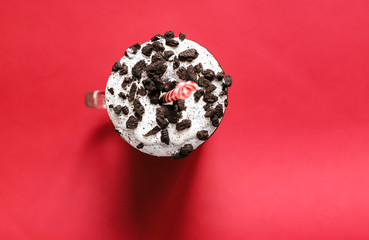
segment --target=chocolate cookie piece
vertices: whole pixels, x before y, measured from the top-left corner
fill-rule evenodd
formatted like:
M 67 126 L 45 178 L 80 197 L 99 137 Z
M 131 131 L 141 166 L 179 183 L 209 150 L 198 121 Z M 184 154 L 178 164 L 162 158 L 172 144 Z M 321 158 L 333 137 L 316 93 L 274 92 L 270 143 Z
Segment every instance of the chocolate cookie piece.
M 187 79 L 187 70 L 183 67 L 179 67 L 177 71 L 176 72 L 177 75 L 180 79 L 185 80 Z
M 123 62 L 121 69 L 119 71 L 119 75 L 122 75 L 120 76 L 124 75 L 128 73 L 128 66 L 124 63 Z
M 205 88 L 211 84 L 209 80 L 208 80 L 203 77 L 199 77 L 198 81 L 198 85 L 201 87 L 205 87 Z
M 216 79 L 220 81 L 224 78 L 224 73 L 222 72 L 220 72 L 216 74 Z
M 153 46 L 154 50 L 157 52 L 163 52 L 165 49 L 161 42 L 155 41 L 152 46 Z
M 151 59 L 152 63 L 156 62 L 157 61 L 164 61 L 166 60 L 163 55 L 162 53 L 158 52 L 154 54 Z
M 117 60 L 112 67 L 112 71 L 115 72 L 119 71 L 122 67 L 121 63 L 120 65 L 120 60 Z
M 207 117 L 212 117 L 214 114 L 214 108 L 213 110 L 210 106 L 209 108 L 207 108 L 204 116 Z
M 180 61 L 184 61 L 191 62 L 198 57 L 199 54 L 198 53 L 196 49 L 192 48 L 193 49 L 188 49 L 180 53 L 179 54 L 178 56 Z
M 224 78 L 224 84 L 226 87 L 230 87 L 232 84 L 232 79 L 230 75 L 225 75 Z
M 204 90 L 202 89 L 198 89 L 194 94 L 195 103 L 196 101 L 197 103 L 202 96 L 203 96 L 204 92 Z
M 145 113 L 145 109 L 144 107 L 138 99 L 134 99 L 133 102 L 134 109 L 133 110 L 134 112 L 141 116 Z
M 202 72 L 202 73 L 204 77 L 205 78 L 211 81 L 214 79 L 215 75 L 213 71 L 209 69 L 205 70 Z
M 173 89 L 174 89 L 177 84 L 177 82 L 171 81 L 167 81 L 169 82 L 164 82 L 162 87 L 162 91 L 165 92 L 167 92 Z
M 200 63 L 196 65 L 195 68 L 195 72 L 198 73 L 202 72 L 203 71 L 203 67 L 201 63 Z
M 138 79 L 142 78 L 141 77 L 141 75 L 144 70 L 146 66 L 146 62 L 143 60 L 138 61 L 133 67 L 132 70 L 132 75 Z
M 159 103 L 160 91 L 155 90 L 155 91 L 150 92 L 148 95 L 151 104 L 157 104 Z
M 218 99 L 219 98 L 215 95 L 211 93 L 205 93 L 203 97 L 203 99 L 205 102 L 212 103 L 216 102 Z
M 192 81 L 198 82 L 197 81 L 197 76 L 195 70 L 195 68 L 191 65 L 190 64 L 187 68 L 187 80 Z
M 168 61 L 171 56 L 174 55 L 174 52 L 170 50 L 166 51 L 164 51 L 164 58 Z
M 167 31 L 166 33 L 165 31 L 164 38 L 169 39 L 176 37 L 175 36 L 173 31 Z
M 180 148 L 178 152 L 172 155 L 172 158 L 175 159 L 179 159 L 189 156 L 193 150 L 193 146 L 190 144 L 186 144 Z
M 129 110 L 127 106 L 123 106 L 122 109 L 122 111 L 124 115 L 128 115 L 129 111 Z
M 156 41 L 163 37 L 162 35 L 158 34 L 154 35 L 151 39 L 151 41 Z
M 173 39 L 166 39 L 166 42 L 165 42 L 167 46 L 176 47 L 179 45 L 179 42 Z
M 158 125 L 159 125 L 161 129 L 165 129 L 169 124 L 170 123 L 166 120 L 164 115 L 157 115 L 156 117 L 156 121 Z
M 137 128 L 138 124 L 138 119 L 134 116 L 133 115 L 129 117 L 126 123 L 126 128 L 129 129 L 133 129 Z
M 108 88 L 108 90 L 113 96 L 114 94 L 114 89 L 112 88 Z
M 213 92 L 216 88 L 216 86 L 212 84 L 208 85 L 206 88 L 206 92 L 209 93 Z
M 155 126 L 155 127 L 145 134 L 143 135 L 146 137 L 154 135 L 158 133 L 161 129 L 159 126 Z
M 156 89 L 155 83 L 150 79 L 144 79 L 146 80 L 142 81 L 143 84 L 145 89 L 150 93 L 151 92 L 155 91 Z
M 117 129 L 115 127 L 115 131 L 120 135 L 121 135 L 121 132 Z
M 199 140 L 206 141 L 209 137 L 208 131 L 206 130 L 201 130 L 203 131 L 198 131 L 196 135 Z
M 184 33 L 180 33 L 179 35 L 179 39 L 182 41 L 186 38 L 186 34 Z
M 169 137 L 169 134 L 167 129 L 163 129 L 161 132 L 161 142 L 165 143 L 165 144 L 169 145 L 169 139 L 170 141 Z
M 177 57 L 176 55 L 174 58 L 173 67 L 174 71 L 176 69 L 180 66 L 180 62 L 178 58 Z
M 115 106 L 113 104 L 108 104 L 110 105 L 107 107 L 112 108 Z
M 167 67 L 164 63 L 164 61 L 158 61 L 153 63 L 147 66 L 146 71 L 148 77 L 153 78 L 158 81 L 159 79 L 154 77 L 158 77 L 160 78 L 165 72 L 167 68 Z
M 181 131 L 187 128 L 190 128 L 191 126 L 191 120 L 187 119 L 186 119 L 182 120 L 183 121 L 177 123 L 176 126 L 177 131 Z
M 123 89 L 126 89 L 127 85 L 128 85 L 131 81 L 132 83 L 131 78 L 127 77 L 125 77 L 121 86 L 122 86 Z
M 113 108 L 114 112 L 118 115 L 120 115 L 120 114 L 122 110 L 122 106 L 118 105 L 114 107 Z
M 211 122 L 214 127 L 218 127 L 219 125 L 219 120 L 218 116 L 214 114 L 210 119 L 211 119 Z
M 136 54 L 137 52 L 141 47 L 142 46 L 138 43 L 135 44 L 130 47 L 133 51 L 133 54 Z
M 223 112 L 223 106 L 220 104 L 219 104 L 215 107 L 214 112 L 214 114 L 218 116 L 219 118 L 223 117 L 224 113 Z
M 152 44 L 148 44 L 141 49 L 143 50 L 141 50 L 144 55 L 150 57 L 151 54 L 154 49 Z
M 128 101 L 131 101 L 129 102 L 133 101 L 134 98 L 136 93 L 137 87 L 136 83 L 133 83 L 131 86 L 128 96 Z
M 228 99 L 225 99 L 224 102 L 224 106 L 227 107 L 228 105 Z
M 138 149 L 142 149 L 144 146 L 144 144 L 142 142 L 140 143 L 135 147 Z
M 141 86 L 137 91 L 138 94 L 142 96 L 145 96 L 146 95 L 146 91 L 144 87 Z
M 206 112 L 209 108 L 211 108 L 213 104 L 211 103 L 206 103 L 203 107 L 203 108 Z
M 177 107 L 178 105 L 178 110 L 181 111 L 186 110 L 185 102 L 186 101 L 182 99 L 178 99 L 176 102 Z

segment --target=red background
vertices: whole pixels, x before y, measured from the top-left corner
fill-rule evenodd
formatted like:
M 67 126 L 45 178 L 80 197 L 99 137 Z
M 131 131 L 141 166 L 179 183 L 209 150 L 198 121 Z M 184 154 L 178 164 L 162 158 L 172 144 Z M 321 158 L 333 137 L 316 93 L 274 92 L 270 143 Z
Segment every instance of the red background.
M 312 1 L 185 1 L 39 1 L 4 0 L 0 2 L 0 61 L 1 87 L 0 150 L 0 239 L 266 239 L 369 239 L 369 67 L 369 32 L 368 1 Z M 154 35 L 172 29 L 177 35 L 181 31 L 208 48 L 217 58 L 227 74 L 232 74 L 234 83 L 229 92 L 229 106 L 221 126 L 211 139 L 187 159 L 177 160 L 150 157 L 133 149 L 117 135 L 105 111 L 84 108 L 85 91 L 104 88 L 114 62 L 122 57 L 126 48 L 137 42 L 143 43 Z

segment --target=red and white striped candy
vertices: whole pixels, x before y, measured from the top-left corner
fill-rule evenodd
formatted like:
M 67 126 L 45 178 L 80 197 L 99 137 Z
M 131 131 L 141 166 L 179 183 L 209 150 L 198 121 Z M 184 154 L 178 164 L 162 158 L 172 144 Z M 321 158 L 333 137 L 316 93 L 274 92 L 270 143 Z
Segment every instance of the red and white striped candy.
M 178 83 L 174 89 L 166 93 L 163 98 L 164 102 L 166 102 L 166 103 L 175 101 L 179 99 L 184 99 L 188 98 L 191 94 L 193 92 L 197 89 L 196 83 L 192 81 L 188 81 L 186 82 L 182 82 Z

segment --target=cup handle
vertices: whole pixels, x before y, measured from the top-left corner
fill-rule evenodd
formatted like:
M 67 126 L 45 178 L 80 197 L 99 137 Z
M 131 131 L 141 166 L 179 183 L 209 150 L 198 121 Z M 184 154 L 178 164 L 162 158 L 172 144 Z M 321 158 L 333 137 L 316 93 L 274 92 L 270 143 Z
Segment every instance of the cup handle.
M 97 90 L 89 92 L 88 91 L 85 95 L 85 105 L 90 108 L 106 109 L 105 96 L 105 91 Z

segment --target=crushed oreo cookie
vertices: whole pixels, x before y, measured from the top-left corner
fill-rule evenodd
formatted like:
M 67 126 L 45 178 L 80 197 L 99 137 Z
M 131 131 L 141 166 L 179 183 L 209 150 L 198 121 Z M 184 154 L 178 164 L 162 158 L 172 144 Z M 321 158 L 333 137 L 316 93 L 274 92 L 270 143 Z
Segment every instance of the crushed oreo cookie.
M 197 103 L 204 94 L 204 90 L 202 89 L 198 89 L 194 94 L 195 103 L 196 101 Z
M 136 93 L 137 87 L 136 83 L 132 83 L 128 96 L 128 101 L 131 101 L 129 102 L 133 101 L 134 98 Z
M 228 105 L 228 99 L 225 99 L 224 102 L 224 106 L 227 107 Z
M 167 60 L 168 61 L 170 57 L 174 55 L 174 52 L 170 50 L 166 51 L 164 51 L 164 56 L 165 60 Z
M 167 129 L 163 129 L 161 132 L 161 142 L 165 143 L 165 144 L 169 145 L 169 139 L 170 141 L 169 137 L 169 134 Z
M 127 106 L 123 106 L 122 109 L 122 111 L 124 115 L 128 115 L 129 111 L 129 110 Z
M 176 47 L 179 45 L 179 42 L 173 39 L 166 39 L 166 42 L 165 43 L 167 46 Z
M 129 117 L 126 123 L 126 128 L 129 129 L 133 129 L 137 128 L 138 124 L 138 119 L 134 116 L 133 115 Z
M 184 61 L 191 62 L 198 57 L 199 54 L 198 54 L 197 50 L 192 48 L 193 49 L 188 49 L 180 53 L 179 53 L 178 57 L 180 61 Z
M 232 84 L 232 79 L 230 75 L 225 75 L 224 78 L 224 84 L 226 87 L 230 87 Z
M 153 45 L 149 43 L 150 44 L 148 44 L 142 48 L 141 52 L 146 56 L 150 57 L 150 54 L 151 56 L 153 49 L 154 51 Z
M 223 117 L 224 113 L 223 112 L 223 108 L 222 104 L 218 104 L 215 108 L 214 110 L 214 114 L 218 116 L 219 118 Z
M 151 41 L 156 41 L 163 37 L 162 35 L 158 34 L 154 35 L 151 39 Z
M 211 93 L 205 93 L 203 97 L 203 100 L 208 103 L 213 103 L 217 101 L 218 99 L 219 98 L 215 95 Z
M 146 71 L 147 74 L 149 78 L 153 78 L 157 81 L 162 81 L 160 78 L 165 72 L 167 68 L 167 67 L 164 63 L 164 61 L 158 61 L 153 63 L 152 63 L 147 66 Z
M 153 63 L 157 61 L 166 61 L 162 53 L 158 52 L 156 53 L 152 56 L 151 61 Z
M 213 84 L 211 84 L 206 87 L 206 92 L 209 93 L 213 92 L 217 87 Z
M 122 69 L 122 65 L 120 64 L 120 60 L 117 60 L 112 67 L 112 71 L 115 72 L 120 71 L 118 70 Z
M 218 116 L 214 114 L 215 115 L 211 116 L 211 122 L 214 127 L 218 127 L 219 125 L 219 117 Z
M 108 104 L 110 105 L 107 107 L 112 108 L 115 106 L 113 104 Z
M 114 89 L 112 88 L 108 88 L 108 90 L 113 96 L 114 94 Z
M 145 113 L 145 109 L 144 107 L 138 99 L 134 99 L 133 102 L 134 109 L 132 110 L 134 111 L 136 116 L 139 120 L 142 119 L 142 115 Z
M 175 103 L 178 107 L 178 111 L 181 111 L 186 110 L 185 101 L 186 100 L 181 99 L 177 99 L 179 100 L 175 101 Z
M 142 149 L 144 146 L 144 144 L 142 142 L 140 143 L 135 147 L 138 149 Z
M 157 124 L 159 125 L 161 129 L 165 129 L 169 124 L 169 123 L 165 118 L 164 114 L 160 115 L 162 114 L 157 114 L 156 119 Z
M 177 75 L 180 79 L 185 80 L 187 79 L 187 72 L 186 68 L 182 67 L 179 67 L 177 71 L 176 72 Z
M 211 84 L 211 82 L 203 77 L 199 77 L 198 81 L 198 85 L 201 87 L 205 87 L 205 88 Z
M 178 152 L 173 155 L 172 156 L 173 159 L 179 159 L 189 156 L 193 150 L 194 150 L 192 145 L 190 144 L 186 144 L 178 150 L 180 151 Z
M 135 54 L 136 54 L 139 49 L 141 49 L 141 45 L 138 43 L 135 44 L 130 47 L 132 50 L 134 55 Z
M 197 76 L 194 68 L 193 65 L 189 65 L 187 68 L 187 80 L 193 81 L 197 82 Z
M 118 105 L 114 107 L 113 106 L 113 110 L 117 115 L 121 115 L 120 114 L 122 110 L 122 106 Z
M 177 57 L 176 55 L 174 58 L 173 66 L 173 70 L 177 69 L 180 65 L 180 62 L 178 58 Z
M 182 41 L 186 38 L 186 34 L 184 33 L 180 33 L 179 35 L 179 39 Z
M 158 133 L 161 129 L 159 126 L 155 126 L 155 127 L 145 134 L 143 135 L 146 137 L 154 135 Z
M 175 87 L 177 83 L 178 82 L 172 81 L 167 82 L 163 83 L 162 90 L 163 92 L 167 92 L 175 88 Z
M 122 67 L 119 71 L 120 76 L 121 75 L 124 75 L 128 73 L 128 66 L 124 63 L 123 62 Z
M 152 45 L 155 51 L 158 52 L 163 52 L 165 49 L 161 42 L 157 41 L 155 41 Z
M 205 78 L 211 81 L 213 80 L 215 76 L 214 72 L 210 69 L 206 69 L 208 70 L 204 70 L 202 73 L 204 77 Z
M 143 60 L 138 61 L 133 67 L 132 70 L 132 75 L 138 79 L 142 78 L 141 77 L 141 75 L 144 70 L 146 66 L 146 62 Z
M 220 81 L 224 78 L 224 73 L 222 72 L 220 72 L 216 74 L 216 79 Z
M 137 91 L 138 94 L 142 96 L 145 96 L 146 94 L 146 89 L 145 88 L 141 86 Z
M 210 107 L 212 107 L 213 104 L 212 103 L 208 103 L 204 105 L 203 108 L 206 112 Z
M 166 33 L 165 31 L 164 38 L 169 39 L 176 37 L 175 36 L 173 31 L 167 31 Z
M 208 131 L 206 130 L 201 130 L 203 131 L 198 131 L 196 135 L 199 140 L 206 141 L 209 137 Z
M 195 72 L 198 73 L 202 72 L 203 71 L 203 67 L 201 63 L 200 63 L 196 65 L 195 68 Z
M 187 128 L 190 128 L 191 126 L 191 120 L 187 119 L 186 119 L 182 120 L 183 121 L 177 123 L 176 126 L 177 131 L 181 131 Z

